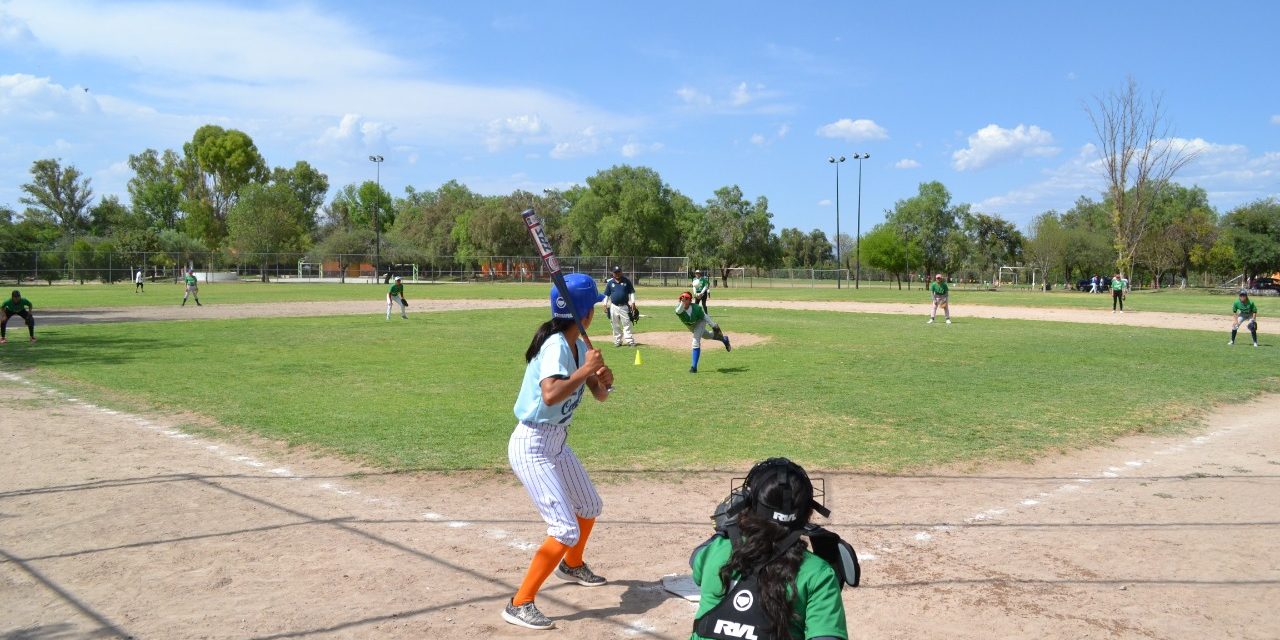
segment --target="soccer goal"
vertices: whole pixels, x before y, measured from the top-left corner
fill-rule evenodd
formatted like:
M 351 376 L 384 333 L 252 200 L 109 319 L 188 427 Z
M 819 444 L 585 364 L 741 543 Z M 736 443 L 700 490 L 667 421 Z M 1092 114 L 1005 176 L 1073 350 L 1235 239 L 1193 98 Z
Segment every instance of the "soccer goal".
M 1034 289 L 1036 285 L 1036 277 L 1039 269 L 1037 267 L 1015 266 L 1001 266 L 998 271 L 996 283 L 992 283 L 997 287 L 1003 284 L 1017 285 L 1028 284 Z

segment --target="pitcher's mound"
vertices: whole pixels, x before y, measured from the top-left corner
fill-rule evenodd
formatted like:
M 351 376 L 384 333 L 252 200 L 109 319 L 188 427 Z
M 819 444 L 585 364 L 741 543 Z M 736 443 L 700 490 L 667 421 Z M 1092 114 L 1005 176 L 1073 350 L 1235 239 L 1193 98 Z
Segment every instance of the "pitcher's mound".
M 634 334 L 638 346 L 654 346 L 679 351 L 688 351 L 691 347 L 692 334 L 688 332 L 643 332 Z M 728 333 L 732 347 L 735 349 L 757 345 L 768 341 L 769 337 L 755 334 L 736 332 Z M 703 338 L 702 345 L 704 349 L 714 347 L 718 349 L 722 348 L 718 342 L 709 338 Z

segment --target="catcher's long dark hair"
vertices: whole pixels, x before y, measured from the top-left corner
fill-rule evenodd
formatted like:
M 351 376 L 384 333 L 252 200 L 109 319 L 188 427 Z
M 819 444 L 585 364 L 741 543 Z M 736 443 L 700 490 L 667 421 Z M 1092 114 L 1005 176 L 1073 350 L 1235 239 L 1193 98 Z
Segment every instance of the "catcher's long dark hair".
M 733 578 L 753 571 L 758 578 L 761 599 L 769 623 L 770 637 L 784 639 L 790 638 L 790 622 L 796 615 L 787 594 L 789 588 L 794 591 L 796 577 L 807 547 L 803 542 L 796 542 L 769 565 L 760 566 L 777 552 L 775 545 L 790 534 L 792 530 L 778 523 L 755 514 L 752 509 L 745 509 L 737 518 L 742 534 L 742 543 L 735 547 L 728 562 L 720 568 L 719 577 L 727 592 Z M 788 468 L 786 472 L 765 474 L 751 487 L 755 495 L 769 504 L 782 504 L 786 495 L 792 497 L 796 504 L 812 504 L 813 490 L 812 484 L 805 474 Z M 795 526 L 799 527 L 809 522 L 813 512 L 811 506 L 800 510 Z
M 567 329 L 575 324 L 574 319 L 554 318 L 539 326 L 534 335 L 530 345 L 525 354 L 526 362 L 530 362 L 538 353 L 543 345 L 549 337 L 557 333 L 562 333 Z

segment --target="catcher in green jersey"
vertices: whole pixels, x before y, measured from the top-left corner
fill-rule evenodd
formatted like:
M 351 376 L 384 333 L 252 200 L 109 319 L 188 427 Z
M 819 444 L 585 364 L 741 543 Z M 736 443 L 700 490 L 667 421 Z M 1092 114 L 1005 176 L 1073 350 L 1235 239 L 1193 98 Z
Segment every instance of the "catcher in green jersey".
M 721 342 L 727 351 L 732 351 L 730 339 L 700 306 L 693 304 L 693 295 L 687 291 L 680 294 L 675 312 L 683 324 L 692 331 L 692 359 L 690 373 L 697 373 L 700 356 L 700 348 L 702 337 L 711 338 Z
M 181 306 L 185 306 L 188 296 L 194 297 L 197 306 L 202 306 L 198 298 L 198 280 L 192 269 L 188 269 L 184 278 L 185 290 Z
M 389 289 L 387 295 L 386 320 L 390 320 L 391 313 L 393 304 L 399 304 L 402 318 L 407 319 L 407 308 L 408 304 L 404 297 L 403 293 L 404 289 L 402 281 L 402 277 L 396 275 L 394 283 Z
M 1245 323 L 1251 334 L 1253 346 L 1258 348 L 1257 333 L 1257 306 L 1249 298 L 1248 293 L 1244 290 L 1240 290 L 1238 300 L 1233 303 L 1233 312 L 1234 319 L 1229 346 L 1234 345 L 1238 328 Z
M 943 274 L 936 274 L 934 282 L 930 284 L 930 290 L 932 294 L 933 301 L 933 305 L 930 318 L 926 324 L 931 324 L 935 321 L 938 308 L 941 306 L 944 311 L 944 315 L 946 324 L 951 324 L 949 312 L 949 288 L 944 278 Z
M 23 318 L 28 328 L 31 342 L 35 342 L 34 329 L 34 319 L 30 312 L 33 307 L 32 303 L 21 295 L 20 291 L 13 290 L 10 298 L 0 303 L 0 309 L 3 313 L 3 319 L 0 323 L 0 343 L 7 343 L 6 332 L 7 324 L 11 317 L 17 315 Z

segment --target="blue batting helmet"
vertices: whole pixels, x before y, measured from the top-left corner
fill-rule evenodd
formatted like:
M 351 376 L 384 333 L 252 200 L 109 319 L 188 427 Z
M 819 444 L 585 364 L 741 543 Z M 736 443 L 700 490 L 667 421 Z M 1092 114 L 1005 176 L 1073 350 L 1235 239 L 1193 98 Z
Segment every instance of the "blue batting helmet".
M 568 289 L 569 297 L 578 313 L 580 318 L 584 318 L 594 305 L 604 299 L 603 295 L 599 293 L 596 283 L 589 275 L 578 273 L 574 273 L 563 276 Z M 570 311 L 568 303 L 562 296 L 558 288 L 553 284 L 550 291 L 550 299 L 553 318 L 573 319 L 573 315 Z

